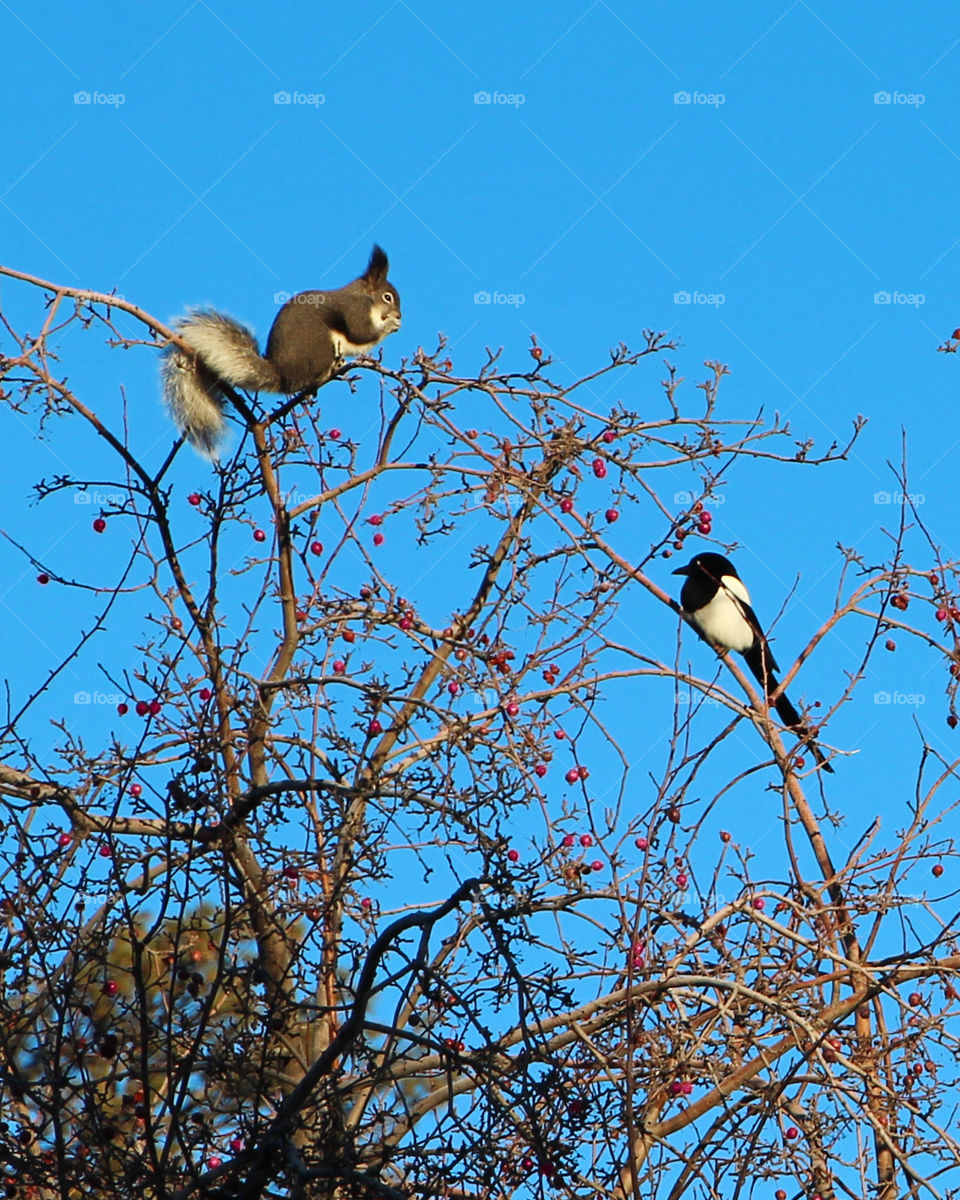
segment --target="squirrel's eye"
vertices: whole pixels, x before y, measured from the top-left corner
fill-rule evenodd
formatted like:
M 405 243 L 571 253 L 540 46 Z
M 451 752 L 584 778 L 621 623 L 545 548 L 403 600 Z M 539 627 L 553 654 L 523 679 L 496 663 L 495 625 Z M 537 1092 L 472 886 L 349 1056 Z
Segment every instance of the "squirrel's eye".
M 394 296 L 392 292 L 387 291 L 382 294 L 382 298 L 384 302 L 389 303 L 394 303 Z

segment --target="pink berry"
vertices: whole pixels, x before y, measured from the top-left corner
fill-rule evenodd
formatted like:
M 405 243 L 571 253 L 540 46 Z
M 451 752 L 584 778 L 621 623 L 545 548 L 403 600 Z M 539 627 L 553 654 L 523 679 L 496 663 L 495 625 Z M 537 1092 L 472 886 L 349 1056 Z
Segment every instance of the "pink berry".
M 190 505 L 195 507 L 200 505 L 201 501 L 201 497 L 199 493 L 194 492 L 189 494 L 187 498 Z
M 609 428 L 602 433 L 602 439 L 605 443 L 609 444 L 615 441 L 617 435 L 615 429 Z
M 547 764 L 542 762 L 536 764 L 534 768 L 534 773 L 540 778 L 544 777 L 548 771 Z
M 119 990 L 119 986 L 117 982 L 113 980 L 108 980 L 105 984 L 103 989 L 104 993 L 110 996 L 116 995 Z
M 639 850 L 644 851 L 647 849 L 649 844 L 646 838 L 641 836 L 641 837 L 636 838 L 635 843 L 636 846 Z
M 520 710 L 519 703 L 512 701 L 505 706 L 505 710 L 508 716 L 512 717 L 516 717 Z
M 346 663 L 342 660 L 339 659 L 333 662 L 332 669 L 335 674 L 344 674 L 346 670 Z
M 683 1081 L 682 1086 L 682 1094 L 687 1095 L 691 1094 L 693 1090 L 693 1084 L 689 1081 Z
M 199 699 L 204 702 L 209 701 L 213 695 L 209 688 L 204 687 L 199 690 L 198 695 Z
M 207 1164 L 210 1169 L 215 1169 L 221 1166 L 222 1161 L 220 1157 L 216 1155 L 211 1155 L 207 1160 Z
M 752 905 L 754 909 L 759 911 L 764 909 L 765 905 L 765 901 L 763 897 L 755 897 L 752 901 Z
M 263 543 L 266 539 L 266 534 L 264 530 L 258 528 L 253 531 L 253 537 L 256 542 Z
M 597 872 L 603 870 L 604 865 L 603 861 L 598 859 L 591 862 L 591 867 L 592 871 Z
M 939 607 L 936 611 L 935 618 L 938 622 L 942 622 L 946 620 L 949 614 L 947 609 L 943 607 Z
M 400 630 L 409 631 L 413 626 L 413 616 L 409 612 L 403 614 L 398 623 Z
M 373 718 L 368 725 L 368 734 L 372 736 L 379 735 L 382 731 L 382 726 L 379 720 Z
M 93 530 L 98 533 L 104 533 L 107 524 L 104 518 L 101 517 L 94 520 L 92 524 Z
M 384 541 L 384 534 L 378 532 L 373 535 L 373 545 L 378 547 L 382 545 Z
M 571 768 L 566 773 L 565 778 L 568 784 L 573 784 L 579 781 L 579 771 L 575 768 Z
M 561 500 L 559 506 L 561 512 L 567 514 L 571 512 L 574 506 L 572 497 L 564 496 Z
M 688 878 L 685 873 L 681 872 L 676 877 L 676 882 L 678 887 L 682 888 L 686 888 L 688 882 Z
M 682 1081 L 678 1080 L 672 1080 L 669 1086 L 669 1090 L 670 1094 L 675 1096 L 682 1093 Z
M 519 861 L 520 855 L 518 850 L 512 848 L 507 852 L 507 856 L 508 860 L 515 863 L 515 862 Z
M 330 429 L 328 435 L 331 439 L 335 440 L 339 440 L 341 437 L 341 430 L 335 427 Z
M 99 848 L 98 854 L 104 858 L 112 858 L 112 850 L 108 844 L 104 843 Z
M 447 689 L 450 695 L 454 696 L 458 694 L 460 685 L 458 681 L 452 679 L 447 685 Z
M 593 460 L 592 465 L 593 474 L 598 478 L 602 479 L 606 476 L 607 472 L 606 464 L 603 459 L 598 457 Z
M 131 795 L 135 797 L 139 797 L 142 793 L 142 786 L 138 783 L 133 783 L 130 787 L 130 791 Z
M 369 910 L 372 906 L 372 902 L 371 898 L 366 896 L 361 899 L 361 908 L 365 910 Z
M 571 834 L 566 834 L 562 840 L 562 845 L 567 848 L 575 846 L 575 837 Z
M 374 514 L 367 519 L 367 523 L 373 526 L 380 526 L 383 522 L 383 516 L 380 514 Z
M 310 545 L 310 550 L 313 555 L 318 556 L 323 553 L 323 544 L 319 541 L 314 540 Z

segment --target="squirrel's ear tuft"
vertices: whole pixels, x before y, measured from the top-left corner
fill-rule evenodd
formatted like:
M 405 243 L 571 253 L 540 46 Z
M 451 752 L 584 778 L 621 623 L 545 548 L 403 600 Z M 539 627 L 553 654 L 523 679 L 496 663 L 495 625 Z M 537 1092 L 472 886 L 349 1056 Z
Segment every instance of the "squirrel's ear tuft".
M 375 244 L 372 251 L 368 265 L 363 278 L 372 282 L 381 282 L 386 280 L 388 269 L 388 259 L 386 254 L 380 246 Z

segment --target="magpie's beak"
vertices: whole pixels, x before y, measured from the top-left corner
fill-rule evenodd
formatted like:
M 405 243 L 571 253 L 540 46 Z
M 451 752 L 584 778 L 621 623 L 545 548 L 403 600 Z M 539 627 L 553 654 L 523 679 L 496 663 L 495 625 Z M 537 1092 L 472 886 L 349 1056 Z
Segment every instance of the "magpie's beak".
M 690 570 L 689 565 L 672 570 L 672 574 L 677 575 L 682 575 L 686 576 L 690 574 Z

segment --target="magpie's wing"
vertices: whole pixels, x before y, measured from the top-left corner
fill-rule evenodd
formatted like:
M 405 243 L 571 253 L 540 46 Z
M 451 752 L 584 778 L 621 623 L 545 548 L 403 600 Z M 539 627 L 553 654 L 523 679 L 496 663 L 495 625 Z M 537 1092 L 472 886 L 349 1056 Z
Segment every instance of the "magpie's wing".
M 739 578 L 729 576 L 720 581 L 720 585 L 738 610 L 754 634 L 754 644 L 750 649 L 744 652 L 744 656 L 759 681 L 764 682 L 771 672 L 778 671 L 779 667 L 768 644 L 760 622 L 750 602 L 749 594 L 746 587 Z M 758 666 L 764 673 L 758 673 Z

